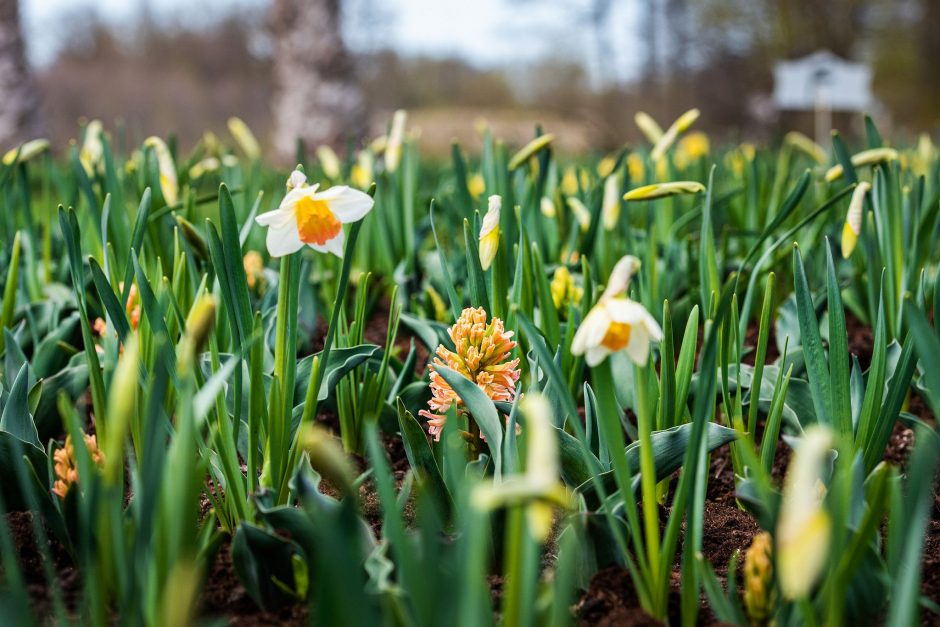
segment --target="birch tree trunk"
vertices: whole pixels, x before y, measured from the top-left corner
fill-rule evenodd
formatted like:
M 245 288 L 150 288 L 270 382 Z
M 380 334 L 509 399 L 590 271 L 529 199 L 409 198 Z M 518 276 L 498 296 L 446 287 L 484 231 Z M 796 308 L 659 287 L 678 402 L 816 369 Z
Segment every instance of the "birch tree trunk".
M 36 83 L 33 81 L 26 59 L 18 8 L 18 0 L 0 0 L 0 149 L 4 150 L 23 141 L 38 137 L 42 131 L 40 112 L 40 99 Z
M 344 45 L 340 30 L 340 0 L 275 0 L 272 12 L 272 23 L 276 38 L 275 79 L 276 91 L 273 104 L 275 127 L 274 144 L 279 157 L 286 160 L 293 159 L 298 138 L 304 140 L 308 147 L 327 144 L 337 147 L 350 137 L 358 138 L 367 132 L 367 108 L 362 94 L 355 80 L 353 62 Z

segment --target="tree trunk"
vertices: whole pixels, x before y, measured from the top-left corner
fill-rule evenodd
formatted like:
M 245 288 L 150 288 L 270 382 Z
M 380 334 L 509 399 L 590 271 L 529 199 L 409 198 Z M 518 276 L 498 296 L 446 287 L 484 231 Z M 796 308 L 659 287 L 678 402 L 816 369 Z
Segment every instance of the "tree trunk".
M 26 59 L 18 8 L 18 0 L 0 0 L 0 149 L 4 150 L 24 141 L 38 137 L 42 132 L 40 113 L 40 99 L 36 84 L 33 80 Z
M 355 79 L 353 63 L 343 43 L 340 30 L 340 0 L 276 0 L 271 14 L 276 41 L 274 114 L 275 122 L 275 147 L 279 157 L 290 160 L 294 157 L 297 139 L 302 139 L 310 147 L 328 143 L 336 148 L 348 138 L 358 138 L 367 132 L 367 109 L 363 96 Z

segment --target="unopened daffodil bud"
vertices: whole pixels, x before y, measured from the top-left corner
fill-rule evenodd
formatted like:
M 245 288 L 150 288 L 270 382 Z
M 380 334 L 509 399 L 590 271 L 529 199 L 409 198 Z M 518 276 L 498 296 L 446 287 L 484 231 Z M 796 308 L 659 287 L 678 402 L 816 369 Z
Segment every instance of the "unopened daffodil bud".
M 352 184 L 357 188 L 361 190 L 367 190 L 373 181 L 374 175 L 374 157 L 370 150 L 362 150 L 358 153 L 356 162 L 352 167 L 350 177 Z
M 611 174 L 605 181 L 602 208 L 602 222 L 605 230 L 609 231 L 615 228 L 619 219 L 621 198 L 620 195 L 620 177 Z
M 699 182 L 691 181 L 677 181 L 673 182 L 652 184 L 639 187 L 631 190 L 624 195 L 623 199 L 627 201 L 648 201 L 671 196 L 689 194 L 696 194 L 705 191 L 705 186 Z
M 791 131 L 784 136 L 784 143 L 797 149 L 807 155 L 820 164 L 824 163 L 826 159 L 826 151 L 817 143 L 802 133 L 795 131 Z
M 579 184 L 577 175 L 574 168 L 567 168 L 564 173 L 560 184 L 562 192 L 566 195 L 571 196 L 577 194 L 579 190 Z
M 485 181 L 482 175 L 478 173 L 473 173 L 467 180 L 467 188 L 472 198 L 477 199 L 484 193 L 486 188 Z
M 489 196 L 488 209 L 484 217 L 479 235 L 479 254 L 481 266 L 484 271 L 488 270 L 492 263 L 498 250 L 500 235 L 500 228 L 499 226 L 502 200 L 500 196 L 496 195 Z
M 339 157 L 333 149 L 327 145 L 322 145 L 317 147 L 316 151 L 316 155 L 324 175 L 331 180 L 336 180 L 340 178 L 341 174 L 341 165 Z
M 560 480 L 560 464 L 557 437 L 554 431 L 553 411 L 551 404 L 545 396 L 533 391 L 520 401 L 520 410 L 525 419 L 527 444 L 526 449 L 526 467 L 523 473 L 506 477 L 500 485 L 484 484 L 474 489 L 472 500 L 475 506 L 487 510 L 502 506 L 525 506 L 526 518 L 531 536 L 541 544 L 548 539 L 554 520 L 554 508 L 574 509 L 575 501 Z
M 349 459 L 345 453 L 339 440 L 323 428 L 316 425 L 304 425 L 299 436 L 299 442 L 302 448 L 307 452 L 312 467 L 339 490 L 345 496 L 355 497 L 357 493 L 354 486 L 355 474 Z
M 686 132 L 700 115 L 699 109 L 691 109 L 680 116 L 659 139 L 654 146 L 651 152 L 651 157 L 654 162 L 658 161 L 664 157 L 666 153 L 680 135 Z
M 217 308 L 217 302 L 214 296 L 208 293 L 203 293 L 192 306 L 186 320 L 184 335 L 180 344 L 180 372 L 185 372 L 194 365 L 196 357 L 204 348 L 215 325 Z
M 397 170 L 400 160 L 402 145 L 404 141 L 405 129 L 407 121 L 407 115 L 406 111 L 400 109 L 395 112 L 393 118 L 391 128 L 386 141 L 384 157 L 385 166 L 388 172 L 393 172 Z
M 79 152 L 79 160 L 86 173 L 89 177 L 93 176 L 103 170 L 104 147 L 101 137 L 103 130 L 103 126 L 101 120 L 92 120 L 86 127 L 82 146 Z
M 772 547 L 773 543 L 771 535 L 766 531 L 756 534 L 745 554 L 743 573 L 744 603 L 746 613 L 752 625 L 765 625 L 772 615 L 774 602 Z
M 228 129 L 239 147 L 248 158 L 252 160 L 258 159 L 261 155 L 261 151 L 259 143 L 246 123 L 238 117 L 230 117 L 227 122 Z
M 570 209 L 582 232 L 587 232 L 590 227 L 591 221 L 591 213 L 581 200 L 574 196 L 567 197 L 567 206 Z
M 4 165 L 11 165 L 16 158 L 17 163 L 24 163 L 34 158 L 49 149 L 50 144 L 48 140 L 44 139 L 34 139 L 8 151 L 4 155 L 2 161 Z
M 170 150 L 164 141 L 160 137 L 152 136 L 145 139 L 144 146 L 153 150 L 156 158 L 159 172 L 160 190 L 167 205 L 175 205 L 178 199 L 178 182 L 176 170 Z
M 884 162 L 897 160 L 899 156 L 897 150 L 890 148 L 874 148 L 857 153 L 851 157 L 851 162 L 854 167 L 860 167 L 879 164 Z M 832 182 L 842 177 L 845 171 L 840 163 L 831 168 L 826 172 L 825 179 L 828 182 Z
M 655 120 L 647 113 L 640 111 L 635 114 L 634 119 L 637 126 L 651 144 L 655 145 L 663 137 L 663 130 Z
M 843 229 L 841 243 L 841 250 L 843 258 L 848 259 L 851 255 L 855 248 L 861 231 L 864 203 L 865 197 L 870 188 L 870 184 L 866 182 L 861 182 L 856 186 L 850 201 Z
M 550 197 L 544 196 L 540 200 L 540 210 L 543 215 L 548 218 L 552 218 L 556 217 L 557 213 L 554 201 Z
M 189 178 L 192 180 L 196 180 L 209 173 L 216 171 L 221 168 L 221 163 L 217 157 L 207 157 L 192 166 L 189 171 Z
M 617 162 L 616 158 L 608 155 L 599 161 L 597 167 L 597 172 L 600 177 L 605 178 L 612 174 Z
M 554 135 L 550 134 L 545 134 L 534 139 L 527 144 L 514 155 L 509 162 L 508 167 L 509 171 L 514 171 L 529 159 L 548 147 L 554 139 Z

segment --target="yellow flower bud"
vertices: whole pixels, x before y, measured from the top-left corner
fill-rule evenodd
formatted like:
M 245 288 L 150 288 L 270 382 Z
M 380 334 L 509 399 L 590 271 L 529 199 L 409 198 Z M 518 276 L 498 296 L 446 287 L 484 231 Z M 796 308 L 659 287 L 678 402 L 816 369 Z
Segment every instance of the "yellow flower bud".
M 648 185 L 633 189 L 626 193 L 623 198 L 627 201 L 647 201 L 676 195 L 689 194 L 694 194 L 702 192 L 706 189 L 704 185 L 698 182 L 692 181 L 679 181 L 675 182 L 661 183 Z
M 8 151 L 4 156 L 2 160 L 4 165 L 9 165 L 13 163 L 14 159 L 19 163 L 27 162 L 47 150 L 50 145 L 49 141 L 45 139 L 34 139 Z M 17 151 L 19 151 L 19 157 L 17 158 Z
M 509 171 L 514 171 L 529 159 L 548 147 L 554 139 L 554 135 L 550 134 L 545 134 L 534 139 L 527 144 L 514 155 L 509 162 L 508 167 Z
M 841 246 L 841 250 L 843 258 L 848 259 L 854 250 L 861 230 L 864 201 L 866 195 L 870 188 L 870 184 L 866 182 L 862 182 L 857 185 L 854 191 L 850 202 L 845 221 L 842 235 Z
M 258 142 L 251 130 L 244 121 L 237 117 L 230 117 L 227 122 L 228 128 L 239 147 L 249 159 L 253 160 L 259 158 L 261 154 L 261 150 Z
M 876 148 L 867 150 L 857 153 L 851 157 L 851 162 L 854 167 L 861 167 L 899 159 L 897 150 L 890 148 Z M 825 178 L 826 182 L 832 182 L 842 177 L 844 173 L 841 163 L 830 168 L 826 173 Z
M 479 255 L 482 269 L 485 271 L 489 269 L 497 253 L 500 239 L 500 229 L 499 225 L 501 210 L 501 197 L 497 195 L 493 195 L 489 197 L 489 203 L 487 212 L 484 217 L 479 236 Z

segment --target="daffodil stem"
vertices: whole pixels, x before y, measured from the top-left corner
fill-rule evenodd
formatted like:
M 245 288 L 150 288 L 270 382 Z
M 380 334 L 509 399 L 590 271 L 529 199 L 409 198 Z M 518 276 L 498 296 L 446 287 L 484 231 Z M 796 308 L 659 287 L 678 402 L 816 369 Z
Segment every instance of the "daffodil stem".
M 528 533 L 525 506 L 517 505 L 507 511 L 505 564 L 504 569 L 506 588 L 504 610 L 504 626 L 511 627 L 528 624 L 522 614 L 527 606 L 526 601 L 531 598 L 531 586 L 535 580 L 526 576 L 531 569 L 530 563 L 533 557 L 537 557 L 537 545 Z M 527 607 L 531 608 L 531 600 Z
M 330 322 L 322 351 L 313 361 L 301 419 L 301 426 L 309 424 L 315 420 L 318 404 L 318 394 L 329 364 L 329 359 L 339 315 L 344 303 L 352 261 L 352 255 L 362 224 L 361 220 L 351 225 L 347 238 L 337 291 Z M 298 428 L 291 441 L 287 467 L 281 478 L 279 497 L 280 502 L 286 502 L 288 491 L 288 483 L 299 458 L 298 435 L 302 430 Z M 356 432 L 355 442 L 362 442 L 361 433 Z M 343 434 L 344 446 L 347 442 L 347 437 Z M 361 429 L 362 425 L 357 423 L 356 428 Z
M 274 383 L 280 393 L 272 394 L 269 409 L 269 427 L 267 431 L 268 442 L 267 451 L 269 459 L 265 461 L 269 468 L 272 485 L 284 474 L 288 473 L 283 463 L 283 456 L 287 449 L 292 405 L 294 372 L 296 368 L 296 354 L 292 349 L 297 341 L 289 336 L 289 329 L 296 329 L 296 294 L 298 290 L 292 285 L 298 282 L 295 255 L 289 255 L 281 258 L 276 317 L 274 365 Z
M 640 447 L 641 494 L 646 548 L 653 581 L 658 581 L 659 549 L 660 540 L 658 508 L 656 493 L 656 485 L 655 466 L 652 447 L 652 413 L 649 401 L 649 367 L 636 365 L 634 369 L 634 374 L 638 439 Z M 658 599 L 659 589 L 653 591 L 654 603 L 657 604 L 664 599 Z

